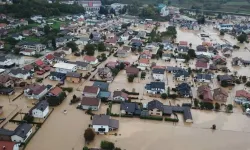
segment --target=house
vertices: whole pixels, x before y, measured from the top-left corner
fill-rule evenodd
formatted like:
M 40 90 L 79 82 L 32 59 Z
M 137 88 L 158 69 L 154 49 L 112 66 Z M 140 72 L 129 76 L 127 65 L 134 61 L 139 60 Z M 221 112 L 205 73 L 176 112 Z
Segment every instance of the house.
M 195 78 L 195 81 L 201 82 L 210 83 L 212 79 L 212 75 L 210 74 L 197 74 Z
M 140 58 L 149 59 L 151 59 L 152 55 L 150 51 L 149 50 L 145 50 L 140 54 Z
M 129 35 L 126 31 L 125 33 L 121 35 L 119 41 L 124 42 L 124 41 L 128 41 L 129 37 Z
M 64 58 L 58 57 L 55 56 L 54 60 L 52 61 L 55 63 L 68 63 L 68 60 Z
M 56 57 L 55 58 L 57 57 L 60 58 L 64 58 L 66 55 L 64 51 L 60 51 L 58 52 L 54 52 L 54 54 L 52 54 Z
M 109 83 L 96 81 L 93 83 L 93 86 L 100 88 L 100 91 L 108 91 L 109 85 Z
M 187 80 L 189 77 L 189 72 L 185 70 L 181 70 L 179 71 L 174 74 L 174 78 L 178 81 L 187 81 Z
M 157 100 L 153 100 L 149 102 L 148 103 L 147 108 L 149 112 L 149 115 L 154 116 L 162 116 L 163 115 L 164 107 L 163 109 L 163 104 Z
M 83 92 L 83 96 L 88 97 L 97 97 L 98 93 L 100 92 L 100 88 L 95 86 L 85 86 Z
M 0 66 L 4 66 L 6 68 L 10 68 L 14 66 L 15 66 L 15 64 L 12 60 L 7 58 L 4 56 L 0 56 Z
M 94 130 L 96 132 L 100 134 L 105 134 L 109 132 L 110 131 L 117 130 L 119 127 L 119 120 L 111 119 L 112 118 L 108 115 L 94 115 L 92 121 L 92 127 Z
M 76 72 L 77 69 L 77 65 L 73 64 L 65 63 L 57 63 L 52 67 L 54 67 L 56 72 L 65 73 L 66 74 L 68 72 Z
M 82 109 L 87 110 L 89 109 L 94 110 L 98 110 L 100 106 L 101 102 L 102 101 L 95 97 L 82 97 L 81 105 L 80 103 Z
M 4 29 L 8 26 L 7 25 L 6 23 L 0 23 L 0 29 Z
M 91 65 L 89 63 L 81 61 L 78 61 L 74 62 L 68 62 L 68 63 L 77 65 L 77 69 L 86 71 L 91 69 Z
M 142 70 L 146 70 L 150 65 L 150 60 L 149 59 L 141 58 L 140 58 L 138 62 L 139 64 L 138 68 Z
M 65 46 L 67 42 L 67 39 L 63 37 L 60 37 L 55 39 L 56 43 L 56 47 Z
M 33 50 L 27 49 L 22 49 L 24 50 L 20 50 L 19 54 L 21 55 L 28 56 L 33 56 L 37 53 Z
M 180 84 L 176 87 L 178 94 L 182 97 L 188 97 L 192 96 L 191 88 L 190 85 L 189 85 L 186 83 L 182 83 Z
M 244 65 L 245 66 L 250 65 L 250 61 L 248 60 L 243 60 L 243 59 L 238 57 L 234 57 L 233 59 L 232 57 L 232 66 L 243 66 Z
M 177 50 L 179 52 L 177 53 L 187 54 L 189 49 L 187 46 L 178 46 Z
M 228 94 L 226 90 L 222 88 L 216 88 L 218 89 L 214 89 L 213 98 L 214 100 L 222 102 L 226 102 L 228 97 Z
M 120 105 L 120 111 L 121 115 L 140 115 L 141 113 L 141 111 L 139 107 L 138 103 L 128 102 L 122 102 Z
M 49 54 L 45 56 L 46 61 L 51 64 L 52 64 L 55 58 L 56 57 L 52 54 Z
M 14 34 L 13 33 L 12 38 L 18 41 L 22 40 L 24 37 L 20 35 L 16 34 Z
M 14 142 L 19 143 L 23 143 L 31 136 L 32 132 L 32 125 L 26 123 L 23 123 L 19 124 L 17 128 L 14 130 L 14 134 L 11 136 L 11 140 Z
M 35 84 L 36 83 L 32 84 L 31 84 L 26 87 L 24 91 L 24 95 L 30 99 L 34 99 L 38 100 L 40 99 L 47 94 L 47 93 L 51 87 L 43 85 Z
M 218 55 L 217 55 L 213 57 L 213 64 L 218 65 L 226 65 L 227 63 L 226 58 L 224 58 Z
M 159 47 L 159 45 L 157 43 L 153 42 L 154 43 L 148 43 L 145 47 L 145 48 L 151 50 L 160 48 Z
M 23 36 L 28 36 L 32 35 L 32 32 L 29 30 L 26 30 L 22 31 L 22 33 Z
M 174 49 L 174 48 L 173 44 L 172 44 L 168 42 L 164 43 L 163 44 L 163 50 L 166 51 L 173 51 Z
M 183 117 L 186 123 L 191 123 L 193 122 L 192 115 L 190 108 L 186 106 L 173 106 L 163 105 L 163 115 L 167 115 L 170 116 L 171 114 L 182 113 L 183 115 Z
M 208 69 L 208 63 L 197 60 L 195 65 L 196 67 L 196 69 L 204 69 L 202 70 L 207 69 Z
M 4 36 L 8 34 L 8 30 L 4 29 L 0 29 L 0 36 Z
M 7 87 L 5 88 L 10 87 L 8 88 L 14 87 L 14 82 L 10 76 L 6 74 L 2 74 L 1 76 L 0 74 L 0 87 Z
M 226 57 L 231 57 L 232 55 L 233 50 L 230 48 L 227 47 L 222 50 L 222 54 Z
M 44 118 L 48 115 L 49 111 L 49 104 L 46 100 L 42 100 L 40 101 L 32 108 L 30 112 L 33 117 L 38 118 Z
M 66 80 L 73 83 L 80 83 L 81 82 L 82 74 L 81 73 L 73 72 L 67 72 L 66 75 Z
M 0 147 L 4 150 L 19 150 L 19 144 L 14 143 L 16 142 L 6 141 L 0 141 Z
M 11 69 L 9 73 L 9 75 L 16 78 L 20 78 L 26 80 L 32 77 L 32 73 L 31 75 L 30 70 L 26 70 L 19 68 L 15 69 Z
M 207 52 L 208 51 L 206 46 L 202 45 L 198 45 L 196 48 L 196 51 L 201 52 Z
M 179 46 L 188 46 L 188 42 L 186 41 L 179 41 Z
M 46 46 L 43 44 L 36 42 L 29 42 L 25 41 L 21 41 L 15 45 L 16 48 L 25 49 L 32 50 L 36 52 L 40 52 L 46 49 Z
M 126 93 L 121 91 L 114 91 L 113 96 L 113 101 L 123 101 L 123 102 L 128 100 L 128 96 L 130 96 Z
M 200 60 L 198 61 L 209 63 L 210 59 L 207 55 L 200 54 L 202 55 L 196 55 L 197 60 Z
M 171 60 L 172 55 L 168 53 L 163 53 L 162 55 L 162 59 L 166 61 Z
M 128 76 L 132 75 L 136 77 L 137 77 L 139 73 L 139 69 L 134 67 L 127 67 L 126 69 L 126 73 Z
M 197 92 L 197 96 L 204 101 L 213 101 L 213 98 L 210 87 L 207 85 L 202 85 L 198 87 Z
M 14 131 L 9 130 L 2 128 L 0 128 L 0 141 L 12 141 L 11 138 L 11 137 L 14 133 Z
M 83 61 L 88 63 L 92 65 L 96 65 L 98 63 L 98 59 L 96 57 L 92 56 L 86 56 L 88 55 L 84 56 Z
M 57 72 L 50 72 L 49 79 L 52 80 L 60 81 L 64 81 L 66 77 L 66 74 L 65 73 Z
M 62 47 L 61 50 L 67 55 L 73 54 L 72 53 L 72 49 L 68 47 Z
M 167 66 L 167 72 L 170 73 L 175 73 L 181 71 L 185 70 L 184 69 L 180 67 L 177 67 Z
M 51 97 L 51 96 L 55 97 L 59 97 L 63 92 L 63 91 L 60 87 L 56 86 L 48 92 L 47 97 Z
M 30 64 L 29 64 L 27 65 L 26 65 L 23 67 L 25 71 L 26 70 L 32 72 L 34 72 L 34 66 Z
M 117 53 L 117 57 L 122 58 L 124 58 L 128 56 L 128 52 L 124 50 L 118 50 Z
M 225 74 L 227 75 L 218 75 L 217 78 L 220 83 L 225 82 L 227 82 L 227 84 L 232 84 L 233 81 L 233 77 L 230 75 L 229 75 Z
M 152 71 L 152 76 L 155 82 L 156 81 L 163 81 L 165 78 L 165 69 L 157 68 L 153 68 Z
M 35 65 L 40 68 L 42 68 L 46 65 L 45 64 L 41 59 L 39 59 L 35 61 Z
M 234 101 L 239 104 L 245 105 L 246 104 L 250 104 L 250 93 L 244 90 L 240 90 L 236 91 L 236 93 Z
M 103 78 L 111 78 L 112 76 L 112 72 L 110 68 L 106 67 L 102 68 L 99 68 L 98 70 L 98 74 L 101 78 L 105 79 Z
M 150 84 L 146 84 L 145 88 L 147 91 L 147 93 L 152 94 L 161 94 L 165 92 L 165 83 L 163 82 L 151 82 Z
M 143 44 L 141 40 L 137 39 L 132 39 L 131 41 L 131 45 L 134 47 L 138 48 L 142 46 L 142 44 Z
M 5 88 L 1 88 L 0 86 L 0 94 L 3 95 L 12 95 L 14 93 L 14 89 L 9 87 Z

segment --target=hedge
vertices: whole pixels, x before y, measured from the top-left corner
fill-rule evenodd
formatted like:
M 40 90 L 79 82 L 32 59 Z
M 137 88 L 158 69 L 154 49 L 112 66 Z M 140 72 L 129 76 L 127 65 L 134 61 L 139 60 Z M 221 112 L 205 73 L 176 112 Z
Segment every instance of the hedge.
M 110 112 L 110 116 L 119 117 L 120 115 L 119 114 L 111 113 Z
M 173 118 L 166 118 L 163 120 L 167 121 L 174 122 L 179 122 L 179 119 Z
M 63 91 L 66 91 L 70 93 L 74 90 L 73 89 L 72 87 L 61 87 Z
M 42 82 L 43 80 L 43 78 L 38 78 L 37 77 L 36 82 Z
M 139 95 L 139 93 L 126 91 L 125 89 L 122 89 L 123 92 L 129 95 Z
M 156 120 L 161 121 L 163 120 L 163 117 L 151 116 L 140 116 L 140 119 Z
M 133 115 L 121 115 L 121 117 L 124 117 L 133 118 Z

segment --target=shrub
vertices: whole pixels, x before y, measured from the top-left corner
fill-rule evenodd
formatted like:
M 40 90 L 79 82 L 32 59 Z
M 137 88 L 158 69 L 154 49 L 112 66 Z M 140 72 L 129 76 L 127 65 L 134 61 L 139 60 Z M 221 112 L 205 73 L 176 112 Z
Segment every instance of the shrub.
M 247 82 L 247 80 L 246 76 L 242 76 L 242 82 L 245 83 Z
M 200 108 L 203 109 L 211 110 L 215 108 L 214 107 L 213 103 L 207 102 L 200 102 Z
M 121 115 L 121 117 L 124 117 L 133 118 L 133 115 L 128 115 L 124 114 L 126 115 Z
M 250 81 L 248 81 L 245 85 L 248 87 L 250 87 Z
M 87 128 L 84 133 L 84 135 L 85 141 L 90 142 L 94 140 L 95 136 L 95 131 L 94 133 L 93 129 L 89 128 Z
M 236 49 L 240 49 L 240 47 L 236 45 L 233 45 L 233 48 Z
M 145 78 L 146 74 L 146 72 L 142 72 L 141 74 L 141 78 Z
M 228 87 L 229 85 L 227 81 L 226 80 L 222 80 L 224 81 L 221 81 L 221 86 L 224 87 Z
M 71 87 L 62 87 L 62 90 L 65 91 L 69 92 L 70 94 L 73 90 L 73 88 Z
M 220 110 L 220 104 L 216 102 L 215 105 L 215 110 Z
M 194 101 L 194 105 L 195 107 L 199 107 L 199 103 L 198 99 L 195 98 Z
M 43 78 L 38 78 L 37 77 L 36 82 L 42 82 L 43 80 Z
M 228 112 L 231 112 L 233 109 L 233 105 L 232 104 L 228 104 L 227 107 L 226 107 Z
M 175 118 L 167 118 L 167 117 L 163 120 L 173 122 L 179 122 L 179 119 Z
M 100 147 L 105 150 L 113 150 L 115 147 L 114 143 L 107 141 L 101 141 L 101 146 Z
M 120 115 L 119 114 L 111 113 L 110 112 L 110 116 L 119 117 Z
M 129 75 L 128 78 L 128 82 L 133 82 L 134 78 L 135 78 L 134 75 Z
M 121 91 L 129 95 L 139 95 L 139 93 L 135 92 L 131 92 L 127 91 L 124 89 L 121 90 Z
M 161 121 L 163 120 L 163 117 L 157 116 L 140 116 L 140 120 L 141 119 L 156 120 Z
M 225 34 L 223 30 L 221 30 L 220 33 L 221 36 L 224 36 Z
M 24 120 L 28 122 L 26 123 L 32 123 L 34 119 L 35 118 L 31 115 L 27 114 L 26 113 L 23 119 Z
M 170 94 L 168 97 L 172 99 L 176 99 L 177 98 L 177 94 Z
M 241 84 L 241 83 L 240 79 L 236 79 L 235 82 L 237 84 Z
M 166 99 L 168 95 L 166 93 L 162 93 L 161 96 L 162 99 Z

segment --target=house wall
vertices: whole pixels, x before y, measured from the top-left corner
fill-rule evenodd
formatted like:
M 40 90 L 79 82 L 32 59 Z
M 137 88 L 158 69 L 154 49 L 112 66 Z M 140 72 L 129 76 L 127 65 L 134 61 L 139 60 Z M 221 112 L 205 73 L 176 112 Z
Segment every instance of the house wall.
M 86 97 L 97 97 L 97 96 L 100 91 L 100 90 L 99 88 L 97 93 L 91 93 L 83 92 L 83 95 Z
M 8 81 L 2 85 L 5 87 L 14 87 L 14 82 L 11 80 Z
M 210 80 L 202 79 L 197 79 L 198 82 L 203 82 L 208 83 L 212 82 Z
M 38 100 L 46 94 L 47 94 L 48 90 L 47 88 L 38 95 L 32 95 L 33 99 L 37 99 Z
M 0 140 L 3 141 L 11 141 L 11 136 L 1 135 L 0 136 Z
M 250 104 L 250 102 L 247 98 L 243 97 L 235 97 L 234 101 L 239 104 Z
M 94 125 L 92 126 L 94 130 L 94 131 L 102 134 L 102 133 L 105 134 L 103 133 L 108 133 L 109 131 L 109 126 L 105 125 Z M 98 130 L 99 128 L 103 128 L 106 130 L 103 132 L 99 132 Z
M 163 55 L 162 59 L 165 60 L 170 60 L 172 58 L 168 57 L 164 57 Z
M 49 107 L 48 107 L 43 111 L 37 109 L 33 109 L 32 112 L 32 116 L 36 118 L 45 118 L 49 112 Z
M 58 72 L 64 73 L 71 72 L 75 72 L 77 69 L 77 67 L 72 68 L 74 69 L 68 69 L 60 68 L 56 68 L 55 71 Z
M 162 116 L 162 111 L 159 110 L 155 108 L 156 109 L 150 110 L 149 111 L 149 115 L 154 116 Z
M 227 99 L 227 97 L 222 95 L 221 93 L 220 95 L 218 95 L 214 96 L 214 100 L 221 101 L 226 101 Z
M 158 80 L 163 81 L 164 79 L 164 74 L 158 74 L 154 73 L 153 75 L 153 79 L 156 80 Z
M 13 148 L 13 150 L 19 150 L 19 144 L 15 144 Z
M 87 110 L 90 108 L 93 110 L 98 110 L 99 108 L 99 106 L 93 106 L 85 105 L 81 105 L 82 109 Z
M 68 77 L 66 77 L 66 80 L 73 83 L 79 83 L 81 81 L 80 78 Z
M 113 97 L 113 100 L 116 101 L 125 101 L 125 98 L 121 97 L 122 96 L 120 96 Z

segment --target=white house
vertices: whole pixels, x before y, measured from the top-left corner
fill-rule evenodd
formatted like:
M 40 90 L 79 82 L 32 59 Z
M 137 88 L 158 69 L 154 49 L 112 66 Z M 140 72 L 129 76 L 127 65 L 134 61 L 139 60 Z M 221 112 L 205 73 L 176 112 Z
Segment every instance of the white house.
M 164 79 L 165 75 L 165 69 L 155 68 L 152 70 L 152 75 L 154 80 L 157 81 L 163 81 L 165 78 Z
M 19 143 L 23 143 L 29 138 L 32 133 L 32 125 L 25 123 L 23 123 L 19 125 L 14 131 L 14 135 L 11 136 L 11 140 L 14 142 Z
M 47 101 L 45 100 L 41 100 L 43 101 L 39 101 L 33 108 L 31 112 L 33 117 L 38 118 L 44 118 L 48 115 L 49 111 L 49 105 Z
M 231 30 L 229 31 L 233 30 L 234 26 L 233 24 L 220 24 L 216 27 L 220 30 Z
M 77 65 L 73 64 L 65 63 L 56 63 L 54 66 L 56 72 L 64 73 L 71 72 L 76 72 L 77 68 Z
M 34 99 L 39 100 L 48 93 L 48 92 L 51 88 L 51 87 L 49 88 L 43 85 L 35 84 L 30 84 L 24 91 L 24 95 L 30 99 Z
M 42 16 L 40 15 L 34 15 L 36 16 L 31 16 L 31 18 L 30 19 L 34 21 L 36 21 L 42 19 Z
M 82 107 L 80 108 L 86 110 L 90 109 L 93 110 L 98 110 L 100 106 L 101 102 L 102 101 L 97 98 L 93 97 L 82 97 L 82 100 L 80 104 L 78 104 Z
M 11 59 L 7 59 L 5 56 L 1 56 L 0 59 L 0 65 L 2 66 L 9 67 L 15 65 L 15 64 Z
M 94 115 L 92 121 L 92 128 L 93 128 L 95 132 L 102 134 L 105 134 L 109 132 L 110 131 L 117 130 L 119 127 L 119 121 L 114 119 L 110 119 L 112 118 L 108 115 Z
M 91 86 L 85 86 L 83 92 L 83 96 L 90 97 L 97 97 L 98 93 L 99 95 L 100 89 L 99 87 Z
M 147 91 L 147 93 L 152 94 L 161 94 L 165 92 L 165 82 L 151 82 L 150 84 L 146 84 L 145 88 Z
M 128 94 L 121 91 L 114 91 L 113 96 L 113 100 L 116 101 L 127 101 L 128 99 Z
M 171 54 L 165 53 L 162 54 L 162 59 L 166 61 L 171 60 Z
M 129 34 L 127 32 L 122 35 L 120 37 L 119 41 L 125 42 L 123 41 L 128 41 L 129 37 Z
M 27 56 L 31 56 L 35 55 L 36 52 L 32 50 L 26 49 L 22 50 L 19 52 L 19 54 Z
M 31 77 L 32 77 L 32 75 L 29 70 L 21 69 L 22 68 L 19 68 L 15 69 L 11 69 L 9 73 L 10 76 L 23 79 L 25 80 Z
M 15 143 L 16 142 L 6 141 L 0 141 L 0 147 L 4 150 L 19 150 L 19 144 Z

